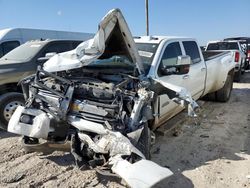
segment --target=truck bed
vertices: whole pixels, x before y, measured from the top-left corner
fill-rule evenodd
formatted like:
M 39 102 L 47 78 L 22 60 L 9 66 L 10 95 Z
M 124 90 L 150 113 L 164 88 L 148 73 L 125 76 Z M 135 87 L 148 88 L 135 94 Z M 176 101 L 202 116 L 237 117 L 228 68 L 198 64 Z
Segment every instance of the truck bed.
M 224 54 L 228 53 L 229 52 L 221 51 L 203 51 L 202 53 L 205 61 L 207 61 L 215 58 Z

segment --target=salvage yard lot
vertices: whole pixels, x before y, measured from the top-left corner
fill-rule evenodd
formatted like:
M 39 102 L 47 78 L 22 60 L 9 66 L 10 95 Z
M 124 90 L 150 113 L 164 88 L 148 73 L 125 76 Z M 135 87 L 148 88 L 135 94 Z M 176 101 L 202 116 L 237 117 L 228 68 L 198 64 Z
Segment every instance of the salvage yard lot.
M 178 136 L 174 137 L 170 133 L 164 136 L 158 135 L 155 144 L 152 149 L 152 160 L 163 166 L 170 168 L 174 173 L 174 175 L 156 185 L 156 187 L 179 187 L 183 188 L 196 187 L 229 187 L 233 188 L 238 187 L 250 187 L 250 72 L 246 72 L 240 83 L 234 83 L 231 99 L 228 103 L 223 103 L 205 102 L 202 107 L 199 120 L 188 119 L 182 123 L 176 131 Z M 0 132 L 0 187 L 103 187 L 126 187 L 126 185 L 120 178 L 114 177 L 108 177 L 99 175 L 93 170 L 75 169 L 73 157 L 69 153 L 55 152 L 53 154 L 45 155 L 34 153 L 26 154 L 21 148 L 20 137 L 4 132 Z

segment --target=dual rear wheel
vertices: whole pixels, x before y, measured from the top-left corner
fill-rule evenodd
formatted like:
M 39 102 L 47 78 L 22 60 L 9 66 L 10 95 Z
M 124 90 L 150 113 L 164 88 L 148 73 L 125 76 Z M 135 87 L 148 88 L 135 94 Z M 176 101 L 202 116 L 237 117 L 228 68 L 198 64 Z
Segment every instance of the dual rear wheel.
M 232 75 L 228 75 L 224 85 L 221 89 L 215 92 L 207 94 L 204 98 L 206 100 L 222 102 L 226 102 L 230 99 L 233 83 L 233 77 Z

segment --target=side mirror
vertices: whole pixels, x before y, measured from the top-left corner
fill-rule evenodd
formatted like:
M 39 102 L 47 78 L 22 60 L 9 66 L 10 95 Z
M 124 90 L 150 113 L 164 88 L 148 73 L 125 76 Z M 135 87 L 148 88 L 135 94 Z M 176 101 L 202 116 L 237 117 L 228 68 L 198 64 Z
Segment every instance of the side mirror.
M 174 62 L 172 58 L 171 60 L 171 64 L 169 65 L 168 66 L 168 62 L 165 66 L 163 61 L 163 66 L 160 68 L 161 70 L 162 75 L 168 75 L 175 74 L 179 75 L 186 74 L 189 72 L 190 64 L 191 64 L 191 60 L 190 56 L 179 56 L 176 58 L 174 58 Z M 168 61 L 167 59 L 166 61 Z
M 41 57 L 37 59 L 37 62 L 41 64 L 45 62 L 55 55 L 57 54 L 54 52 L 49 52 L 51 53 L 47 53 L 46 52 L 45 57 Z
M 46 53 L 45 56 L 46 57 L 50 58 L 57 54 L 56 52 L 48 52 L 50 53 Z

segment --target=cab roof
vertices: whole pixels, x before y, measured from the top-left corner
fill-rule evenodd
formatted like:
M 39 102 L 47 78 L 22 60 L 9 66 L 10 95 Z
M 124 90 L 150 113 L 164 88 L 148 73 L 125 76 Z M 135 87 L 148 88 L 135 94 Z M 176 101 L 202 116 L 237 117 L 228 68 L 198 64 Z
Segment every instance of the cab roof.
M 79 40 L 73 39 L 74 40 L 68 39 L 35 39 L 37 40 L 32 40 L 25 42 L 28 43 L 37 43 L 41 44 L 42 43 L 46 43 L 58 41 L 63 41 L 61 42 L 68 41 L 77 41 L 81 42 L 83 40 Z
M 181 39 L 179 40 L 184 39 L 186 40 L 187 39 L 193 40 L 195 39 L 187 37 L 173 36 L 138 36 L 134 37 L 135 42 L 138 43 L 153 43 L 158 44 L 163 40 Z
M 223 43 L 236 42 L 236 43 L 240 41 L 236 40 L 225 40 L 227 41 L 223 40 L 219 40 L 215 41 L 209 41 L 208 44 L 211 43 Z

